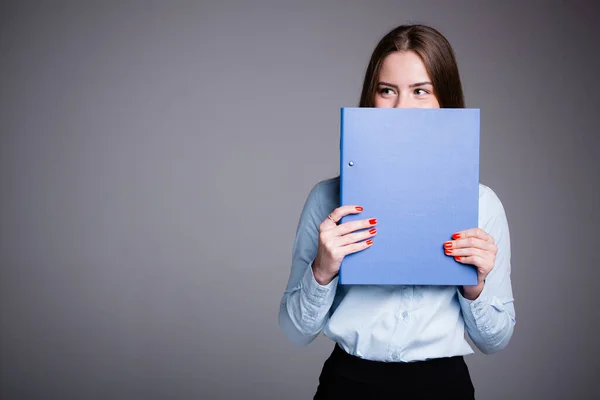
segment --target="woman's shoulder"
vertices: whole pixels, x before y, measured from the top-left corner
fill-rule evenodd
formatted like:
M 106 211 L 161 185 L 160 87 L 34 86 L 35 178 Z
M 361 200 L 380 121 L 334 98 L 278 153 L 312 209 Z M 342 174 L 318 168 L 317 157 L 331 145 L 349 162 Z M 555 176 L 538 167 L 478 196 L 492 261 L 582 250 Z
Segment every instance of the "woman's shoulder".
M 313 199 L 321 207 L 327 212 L 329 212 L 339 206 L 339 201 L 340 175 L 324 179 L 323 179 L 314 184 L 308 197 Z
M 481 205 L 481 203 L 490 204 L 501 205 L 500 199 L 494 190 L 489 186 L 483 183 L 479 183 L 479 201 Z
M 338 176 L 327 178 L 319 181 L 314 185 L 313 190 L 317 190 L 323 192 L 339 191 L 340 180 L 340 176 L 338 174 Z
M 492 219 L 496 218 L 505 214 L 505 212 L 503 204 L 499 197 L 496 193 L 490 186 L 480 183 L 479 186 L 479 218 L 481 223 L 485 223 Z

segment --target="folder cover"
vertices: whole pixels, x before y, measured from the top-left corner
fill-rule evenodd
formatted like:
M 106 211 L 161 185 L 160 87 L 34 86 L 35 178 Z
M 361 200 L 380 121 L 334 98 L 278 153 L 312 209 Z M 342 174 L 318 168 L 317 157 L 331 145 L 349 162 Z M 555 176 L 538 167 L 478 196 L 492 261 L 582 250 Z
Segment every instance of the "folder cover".
M 344 258 L 339 273 L 339 284 L 376 285 L 477 285 L 477 274 L 474 266 L 457 262 L 453 257 L 445 255 L 443 244 L 456 232 L 478 226 L 480 115 L 479 109 L 451 109 L 341 108 L 340 161 L 340 205 L 359 205 L 365 208 L 361 213 L 345 216 L 340 222 L 364 219 L 377 218 L 377 233 L 372 246 Z

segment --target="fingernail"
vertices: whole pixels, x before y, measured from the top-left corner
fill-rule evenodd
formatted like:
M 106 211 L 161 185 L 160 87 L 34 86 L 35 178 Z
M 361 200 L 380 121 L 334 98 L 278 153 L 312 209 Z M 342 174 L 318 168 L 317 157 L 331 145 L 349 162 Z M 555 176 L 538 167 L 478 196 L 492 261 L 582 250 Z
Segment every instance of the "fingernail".
M 374 242 L 371 240 L 367 240 L 366 243 L 368 245 L 370 245 Z
M 455 260 L 460 261 L 461 259 L 461 257 L 460 256 L 456 256 L 455 258 L 454 256 Z
M 452 250 L 450 249 L 446 249 L 446 253 L 448 254 L 452 254 Z
M 375 234 L 377 230 L 375 229 L 377 228 L 374 228 L 370 230 L 369 231 L 370 234 Z
M 375 225 L 377 223 L 377 219 L 370 219 L 369 222 L 371 225 Z
M 363 207 L 357 206 L 356 209 L 358 211 L 363 211 Z
M 450 242 L 445 242 L 444 246 L 447 250 L 448 249 L 452 248 L 452 243 Z
M 455 239 L 459 239 L 461 237 L 460 234 L 461 233 L 456 233 L 452 235 L 452 238 Z

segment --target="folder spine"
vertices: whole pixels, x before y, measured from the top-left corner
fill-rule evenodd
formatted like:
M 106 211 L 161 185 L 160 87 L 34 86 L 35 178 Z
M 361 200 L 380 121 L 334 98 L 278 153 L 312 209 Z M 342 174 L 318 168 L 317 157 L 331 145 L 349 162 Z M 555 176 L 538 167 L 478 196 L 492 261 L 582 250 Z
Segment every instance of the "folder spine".
M 344 197 L 343 198 L 344 192 L 343 187 L 344 161 L 345 163 L 344 154 L 345 154 L 344 149 L 344 110 L 343 106 L 340 110 L 340 155 L 339 159 L 340 169 L 340 188 L 339 192 L 340 196 L 340 206 L 345 204 Z M 341 267 L 338 272 L 339 277 L 338 281 L 343 283 L 342 269 Z M 340 221 L 341 224 L 343 222 L 344 218 L 343 217 Z

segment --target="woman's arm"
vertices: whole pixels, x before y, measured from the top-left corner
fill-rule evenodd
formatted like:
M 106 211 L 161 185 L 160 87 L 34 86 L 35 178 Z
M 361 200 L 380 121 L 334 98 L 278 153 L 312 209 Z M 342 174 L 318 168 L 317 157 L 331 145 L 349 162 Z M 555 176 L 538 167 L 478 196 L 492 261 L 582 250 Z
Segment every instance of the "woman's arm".
M 461 287 L 458 291 L 458 296 L 468 334 L 476 346 L 485 354 L 490 354 L 501 350 L 506 347 L 512 336 L 515 324 L 515 312 L 510 273 L 511 273 L 511 253 L 509 228 L 504 208 L 499 198 L 490 188 L 484 187 L 481 205 L 481 215 L 480 228 L 493 237 L 497 250 L 493 267 L 483 282 L 483 288 L 480 292 L 474 287 L 475 298 L 469 293 L 464 293 L 469 289 Z
M 311 191 L 306 201 L 300 217 L 292 252 L 292 264 L 289 280 L 281 302 L 278 321 L 281 329 L 288 339 L 297 345 L 306 345 L 313 341 L 324 327 L 329 317 L 329 312 L 335 296 L 338 280 L 337 276 L 326 285 L 321 285 L 316 281 L 313 270 L 313 262 L 317 254 L 319 235 L 319 227 L 322 221 L 322 214 L 319 190 L 321 186 L 317 184 Z

